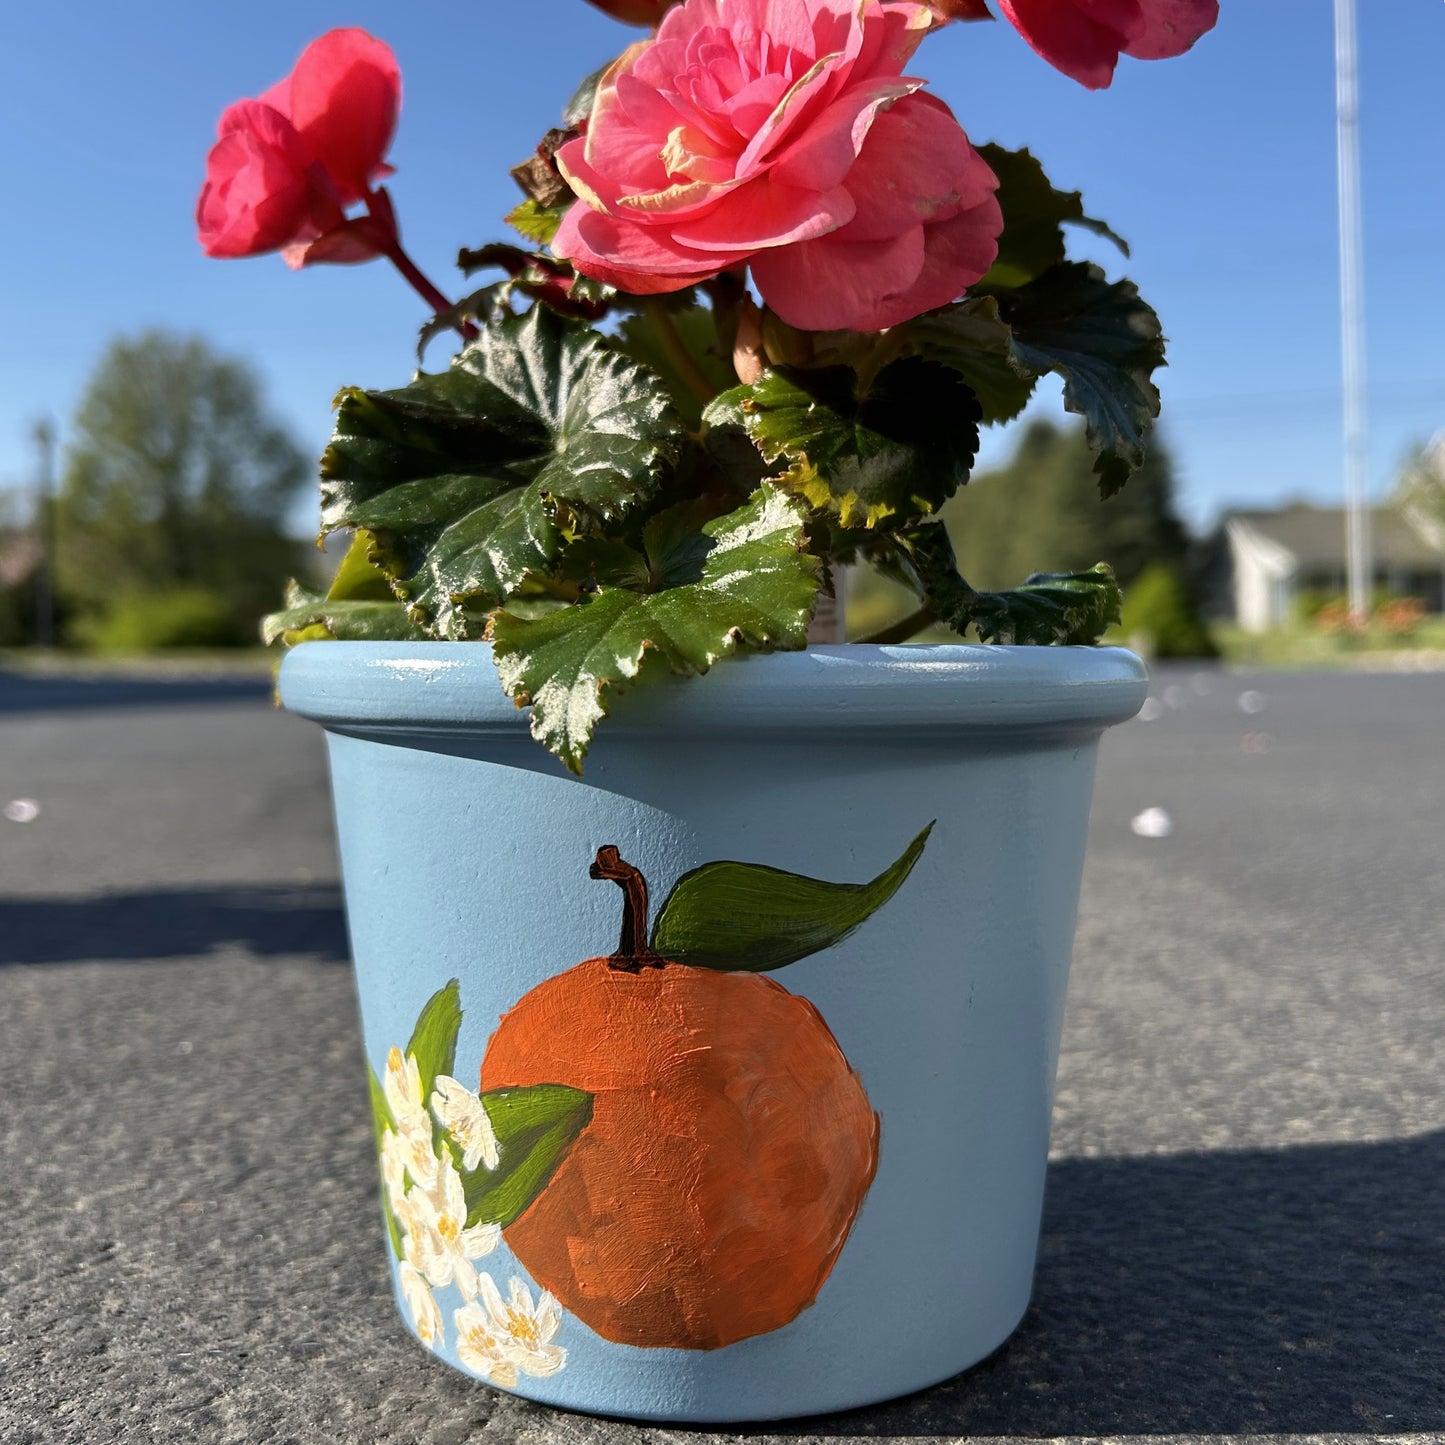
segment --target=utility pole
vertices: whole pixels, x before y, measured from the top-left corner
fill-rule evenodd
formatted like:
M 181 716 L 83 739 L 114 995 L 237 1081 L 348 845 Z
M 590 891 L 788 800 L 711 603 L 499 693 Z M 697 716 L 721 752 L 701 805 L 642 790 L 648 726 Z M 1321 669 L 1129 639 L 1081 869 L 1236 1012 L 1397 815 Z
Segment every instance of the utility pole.
M 1345 470 L 1348 608 L 1355 625 L 1363 626 L 1368 617 L 1373 570 L 1369 512 L 1366 493 L 1366 428 L 1362 237 L 1359 144 L 1359 97 L 1356 52 L 1357 29 L 1355 0 L 1334 0 L 1335 37 L 1338 201 L 1343 402 L 1343 438 Z
M 34 424 L 33 435 L 38 454 L 34 529 L 39 549 L 39 559 L 35 572 L 35 612 L 34 643 L 39 648 L 53 648 L 55 640 L 54 580 L 55 566 L 55 434 L 53 424 L 43 417 Z

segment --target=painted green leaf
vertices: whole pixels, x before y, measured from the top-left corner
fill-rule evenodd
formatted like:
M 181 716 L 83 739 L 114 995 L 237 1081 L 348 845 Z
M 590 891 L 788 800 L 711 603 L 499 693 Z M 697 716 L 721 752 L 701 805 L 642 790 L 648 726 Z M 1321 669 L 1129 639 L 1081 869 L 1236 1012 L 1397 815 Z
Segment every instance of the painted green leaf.
M 1158 317 L 1128 280 L 1109 284 L 1102 269 L 1091 264 L 1065 262 L 1018 290 L 999 294 L 999 313 L 1012 330 L 1014 355 L 1021 365 L 1036 373 L 1054 372 L 1063 377 L 1065 408 L 1084 417 L 1089 441 L 1096 454 L 1095 470 L 1103 497 L 1117 492 L 1144 460 L 1145 437 L 1160 408 L 1159 392 L 1152 380 L 1153 370 L 1165 364 L 1165 345 Z
M 1026 149 L 1013 151 L 991 143 L 978 148 L 1000 181 L 997 195 L 1005 219 L 997 258 L 980 285 L 987 288 L 1023 286 L 1067 258 L 1063 226 L 1066 222 L 1084 228 L 1113 242 L 1128 257 L 1129 245 L 1105 224 L 1084 214 L 1081 193 L 1055 190 L 1037 159 Z
M 1089 645 L 1097 642 L 1109 627 L 1119 622 L 1122 595 L 1111 568 L 1103 562 L 1086 571 L 1067 574 L 1033 574 L 1021 587 L 1001 592 L 976 592 L 959 574 L 950 538 L 943 523 L 930 523 L 888 537 L 891 555 L 876 554 L 874 559 L 884 570 L 917 591 L 941 622 L 963 635 L 972 627 L 985 643 L 1038 645 Z
M 523 316 L 493 316 L 443 373 L 419 376 L 408 387 L 383 393 L 349 389 L 340 396 L 335 434 L 322 460 L 322 528 L 365 527 L 375 535 L 374 559 L 427 632 L 449 639 L 478 635 L 479 617 L 516 592 L 530 573 L 549 570 L 570 535 L 609 523 L 652 495 L 683 444 L 682 425 L 659 378 L 608 347 L 602 336 L 537 305 Z
M 404 1053 L 415 1057 L 421 1081 L 423 1103 L 429 1102 L 437 1075 L 452 1076 L 455 1063 L 456 1043 L 462 1017 L 459 980 L 453 979 L 431 997 L 421 1011 L 414 1031 Z
M 1038 377 L 1014 356 L 1012 331 L 1000 316 L 997 297 L 980 296 L 923 315 L 898 328 L 909 351 L 949 367 L 963 377 L 978 399 L 983 424 L 999 424 L 1012 420 L 1024 410 L 1035 388 Z
M 851 366 L 770 369 L 755 385 L 735 388 L 716 399 L 705 414 L 709 423 L 727 425 L 739 418 L 766 461 L 787 465 L 777 484 L 805 498 L 814 507 L 836 515 L 844 527 L 874 527 L 897 520 L 908 521 L 936 510 L 968 477 L 977 450 L 980 409 L 971 389 L 955 370 L 915 355 L 885 364 L 865 386 Z
M 489 1090 L 480 1096 L 499 1143 L 499 1163 L 496 1171 L 483 1168 L 461 1174 L 468 1210 L 467 1226 L 490 1222 L 505 1227 L 521 1215 L 554 1174 L 571 1145 L 592 1117 L 592 1096 L 566 1085 L 544 1084 L 526 1087 Z
M 933 826 L 931 822 L 888 869 L 866 884 L 831 883 L 759 865 L 723 861 L 706 864 L 683 875 L 674 886 L 656 920 L 651 939 L 652 948 L 670 961 L 723 971 L 771 971 L 836 945 L 893 897 L 921 855 Z
M 376 1151 L 379 1162 L 385 1132 L 396 1127 L 381 1084 L 374 1071 L 368 1065 L 368 1081 Z M 403 1245 L 401 1229 L 392 1209 L 384 1184 L 380 1192 L 382 1209 L 389 1240 L 395 1255 L 399 1260 L 403 1255 Z
M 656 670 L 686 676 L 706 672 L 717 660 L 740 650 L 802 649 L 818 591 L 820 563 L 804 551 L 804 514 L 797 502 L 771 486 L 761 487 L 743 507 L 704 522 L 706 500 L 667 509 L 648 521 L 639 548 L 613 541 L 578 544 L 591 573 L 580 601 L 539 617 L 521 617 L 503 609 L 494 615 L 489 633 L 504 690 L 521 705 L 532 705 L 531 733 L 579 775 L 596 726 L 608 712 L 611 698 L 639 681 L 646 659 L 654 657 Z

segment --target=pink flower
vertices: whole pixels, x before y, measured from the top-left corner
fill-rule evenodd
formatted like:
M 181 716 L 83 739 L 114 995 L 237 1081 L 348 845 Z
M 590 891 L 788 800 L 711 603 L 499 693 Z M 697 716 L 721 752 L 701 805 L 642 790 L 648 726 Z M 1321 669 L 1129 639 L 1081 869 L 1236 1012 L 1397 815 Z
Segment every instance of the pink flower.
M 997 0 L 1000 8 L 1031 47 L 1054 66 L 1092 90 L 1109 86 L 1121 52 L 1141 59 L 1171 58 L 1182 54 L 1218 22 L 1218 0 Z M 966 0 L 966 8 L 976 1 Z
M 392 172 L 383 160 L 395 126 L 400 100 L 400 72 L 387 46 L 360 29 L 336 29 L 307 46 L 291 75 L 256 99 L 238 101 L 223 113 L 207 163 L 207 177 L 196 208 L 201 247 L 212 257 L 241 257 L 281 249 L 289 265 L 368 260 L 384 250 L 395 224 L 385 206 L 381 215 L 346 218 L 345 207 L 372 196 L 372 184 Z
M 746 263 L 772 311 L 798 329 L 882 329 L 949 302 L 989 270 L 1002 226 L 994 176 L 945 105 L 902 71 L 934 19 L 926 4 L 881 0 L 688 0 L 665 15 L 656 38 L 630 47 L 603 78 L 585 136 L 560 148 L 557 164 L 581 199 L 567 212 L 553 247 L 580 271 L 636 295 L 673 291 Z
M 631 25 L 654 27 L 659 23 L 664 14 L 677 0 L 589 0 L 593 5 L 615 19 Z

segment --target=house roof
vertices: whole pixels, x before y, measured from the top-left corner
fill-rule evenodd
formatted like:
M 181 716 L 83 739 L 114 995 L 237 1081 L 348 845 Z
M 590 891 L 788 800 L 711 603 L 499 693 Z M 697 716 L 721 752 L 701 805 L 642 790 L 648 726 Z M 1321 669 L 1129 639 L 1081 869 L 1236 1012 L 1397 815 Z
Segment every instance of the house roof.
M 1279 509 L 1231 511 L 1225 520 L 1241 522 L 1291 554 L 1301 568 L 1343 566 L 1345 557 L 1346 519 L 1344 508 L 1320 508 L 1299 502 Z M 1445 563 L 1445 556 L 1414 529 L 1398 511 L 1388 507 L 1371 508 L 1371 548 L 1376 561 L 1406 566 L 1438 567 Z

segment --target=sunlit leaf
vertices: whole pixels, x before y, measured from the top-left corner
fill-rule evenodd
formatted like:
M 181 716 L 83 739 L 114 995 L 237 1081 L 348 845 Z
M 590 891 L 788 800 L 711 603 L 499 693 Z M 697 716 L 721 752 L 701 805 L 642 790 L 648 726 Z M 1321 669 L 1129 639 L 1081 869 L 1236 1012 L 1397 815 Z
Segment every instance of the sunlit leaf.
M 538 618 L 523 618 L 504 609 L 493 616 L 490 633 L 503 687 L 520 704 L 532 705 L 531 733 L 578 774 L 596 728 L 609 709 L 613 697 L 638 681 L 646 658 L 656 658 L 656 671 L 687 675 L 701 673 L 736 650 L 802 649 L 818 588 L 820 562 L 804 552 L 804 513 L 796 501 L 765 485 L 742 508 L 704 522 L 706 500 L 667 510 L 648 521 L 639 548 L 621 542 L 587 543 L 584 560 L 592 569 L 588 592 L 577 603 Z

